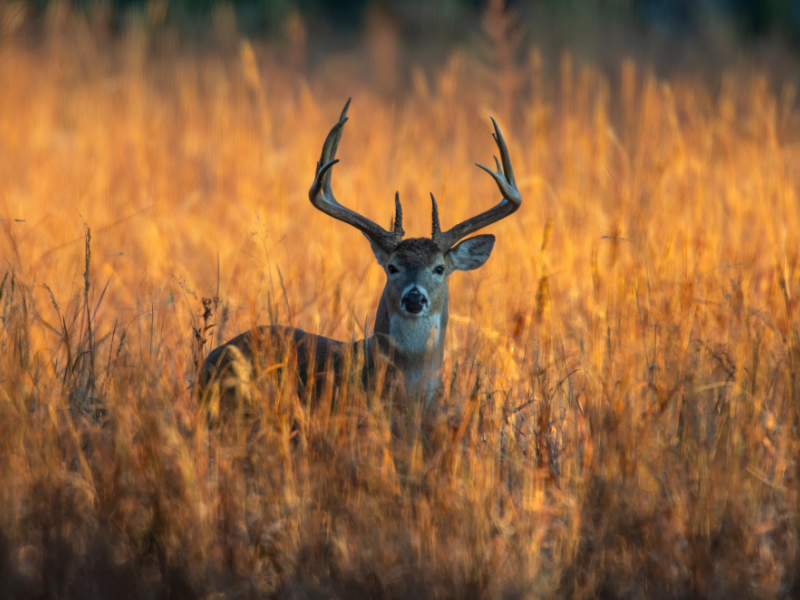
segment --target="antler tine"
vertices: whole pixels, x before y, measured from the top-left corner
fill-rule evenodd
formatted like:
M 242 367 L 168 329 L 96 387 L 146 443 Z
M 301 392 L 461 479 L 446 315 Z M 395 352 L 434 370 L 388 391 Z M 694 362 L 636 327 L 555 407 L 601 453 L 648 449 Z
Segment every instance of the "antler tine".
M 438 207 L 437 203 L 433 194 L 431 192 L 432 208 L 432 238 L 435 242 L 440 235 L 441 235 L 441 231 L 439 218 Z
M 334 165 L 340 161 L 335 157 L 345 124 L 347 120 L 347 113 L 350 103 L 349 98 L 341 114 L 340 119 L 331 130 L 324 142 L 321 156 L 317 166 L 315 178 L 309 191 L 309 198 L 313 206 L 322 212 L 336 219 L 346 223 L 360 230 L 385 251 L 391 252 L 402 239 L 404 232 L 402 228 L 402 210 L 399 199 L 399 193 L 395 198 L 396 217 L 393 231 L 387 231 L 372 221 L 340 204 L 334 196 L 331 184 L 331 172 Z
M 460 240 L 474 232 L 498 221 L 510 215 L 521 207 L 521 196 L 517 187 L 506 142 L 495 119 L 491 118 L 495 131 L 492 135 L 498 147 L 500 155 L 500 161 L 495 156 L 496 172 L 478 162 L 476 165 L 490 174 L 497 184 L 503 198 L 496 206 L 455 226 L 446 232 L 436 232 L 438 221 L 438 210 L 434 199 L 434 224 L 433 239 L 444 253 Z
M 399 244 L 402 240 L 402 238 L 405 233 L 402 226 L 402 218 L 403 220 L 402 208 L 399 197 L 399 191 L 396 191 L 395 198 L 395 216 L 393 229 L 393 233 L 395 244 Z
M 334 137 L 332 141 L 331 153 L 328 160 L 334 159 L 340 142 L 343 130 L 343 125 L 339 128 L 338 132 Z M 347 114 L 352 98 L 349 98 L 346 103 L 341 113 L 340 117 L 339 122 L 345 121 L 348 119 Z

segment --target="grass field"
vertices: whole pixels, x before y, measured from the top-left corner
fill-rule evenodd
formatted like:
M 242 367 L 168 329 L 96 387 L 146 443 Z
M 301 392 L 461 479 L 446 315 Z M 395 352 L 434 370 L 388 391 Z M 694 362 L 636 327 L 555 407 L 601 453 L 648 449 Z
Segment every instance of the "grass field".
M 487 48 L 454 50 L 444 65 L 401 69 L 397 46 L 379 19 L 363 54 L 333 54 L 309 69 L 302 22 L 290 25 L 287 45 L 266 46 L 237 39 L 220 11 L 214 51 L 187 50 L 168 33 L 143 22 L 108 40 L 88 21 L 55 4 L 42 41 L 0 36 L 0 278 L 0 563 L 0 596 L 7 598 L 322 598 L 782 598 L 799 593 L 800 339 L 798 335 L 800 121 L 793 88 L 739 68 L 712 82 L 690 76 L 658 81 L 644 66 L 621 58 L 613 74 L 570 59 L 507 46 L 509 23 L 485 21 Z M 523 199 L 521 211 L 487 230 L 499 239 L 485 268 L 452 276 L 445 376 L 448 415 L 459 415 L 457 438 L 424 448 L 417 435 L 393 437 L 385 404 L 353 387 L 333 404 L 307 407 L 277 377 L 253 396 L 260 422 L 223 439 L 199 410 L 194 390 L 196 331 L 213 322 L 202 352 L 257 323 L 286 323 L 341 339 L 358 338 L 377 305 L 385 277 L 360 233 L 317 212 L 306 199 L 323 140 L 349 96 L 354 98 L 333 178 L 338 200 L 386 226 L 399 189 L 409 236 L 429 235 L 429 192 L 436 194 L 445 228 L 498 202 L 497 187 L 473 162 L 492 163 L 491 114 L 505 131 Z

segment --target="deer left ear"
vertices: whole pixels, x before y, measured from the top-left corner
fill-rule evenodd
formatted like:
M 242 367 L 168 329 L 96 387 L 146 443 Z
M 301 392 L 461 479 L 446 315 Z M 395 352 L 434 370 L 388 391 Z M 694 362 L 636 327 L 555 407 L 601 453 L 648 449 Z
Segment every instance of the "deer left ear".
M 459 270 L 466 271 L 477 269 L 487 261 L 493 249 L 495 239 L 494 235 L 487 234 L 485 235 L 480 235 L 464 240 L 449 250 L 445 256 L 451 271 Z
M 368 236 L 364 234 L 365 238 L 369 241 L 373 252 L 379 264 L 384 268 L 388 262 L 390 255 L 382 248 L 378 245 Z

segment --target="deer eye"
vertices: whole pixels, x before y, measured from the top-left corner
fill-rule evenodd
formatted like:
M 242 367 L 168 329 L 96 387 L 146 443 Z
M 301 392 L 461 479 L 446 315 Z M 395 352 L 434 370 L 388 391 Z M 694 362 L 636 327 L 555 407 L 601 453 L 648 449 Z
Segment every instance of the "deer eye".
M 390 265 L 387 267 L 387 271 L 390 275 L 398 273 L 399 271 L 394 265 Z
M 443 275 L 445 269 L 443 265 L 440 265 L 434 269 L 434 273 L 438 275 Z

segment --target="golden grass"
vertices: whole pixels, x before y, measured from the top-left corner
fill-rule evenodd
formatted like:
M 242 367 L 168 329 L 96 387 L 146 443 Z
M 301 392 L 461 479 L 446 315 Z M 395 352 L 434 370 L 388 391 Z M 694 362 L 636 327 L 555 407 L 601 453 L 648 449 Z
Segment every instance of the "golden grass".
M 759 74 L 725 74 L 720 90 L 690 77 L 661 82 L 624 60 L 618 86 L 593 69 L 531 51 L 529 59 L 493 69 L 461 50 L 433 73 L 414 69 L 410 91 L 399 76 L 368 77 L 369 63 L 358 56 L 332 56 L 310 74 L 284 50 L 222 40 L 220 53 L 181 52 L 170 34 L 133 25 L 119 41 L 106 41 L 76 16 L 66 34 L 55 29 L 39 44 L 0 38 L 0 249 L 8 272 L 0 290 L 0 595 L 7 597 L 301 596 L 376 597 L 787 597 L 797 590 L 799 360 L 796 318 L 798 286 L 797 117 L 789 85 L 776 97 Z M 194 328 L 202 328 L 202 299 L 214 297 L 210 345 L 271 319 L 345 340 L 356 334 L 377 305 L 384 278 L 361 234 L 314 211 L 306 197 L 322 142 L 348 95 L 354 98 L 332 182 L 340 201 L 387 225 L 398 188 L 410 236 L 429 234 L 429 190 L 437 196 L 445 227 L 499 201 L 495 185 L 472 162 L 492 160 L 489 114 L 496 116 L 507 137 L 524 202 L 520 212 L 490 229 L 499 238 L 493 256 L 481 271 L 451 277 L 451 319 L 445 367 L 449 407 L 462 414 L 458 441 L 423 450 L 416 435 L 393 438 L 383 403 L 353 388 L 331 408 L 301 405 L 285 382 L 274 379 L 255 396 L 260 422 L 225 439 L 207 427 L 192 393 Z M 396 48 L 372 52 L 377 67 L 397 67 Z

